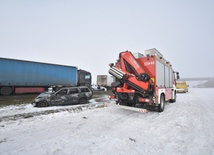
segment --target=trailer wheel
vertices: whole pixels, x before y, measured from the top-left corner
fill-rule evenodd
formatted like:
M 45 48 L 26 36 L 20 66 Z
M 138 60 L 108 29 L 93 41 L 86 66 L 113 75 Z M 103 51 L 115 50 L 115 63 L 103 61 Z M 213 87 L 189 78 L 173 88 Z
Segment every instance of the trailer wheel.
M 39 107 L 47 107 L 49 105 L 47 101 L 43 100 L 37 103 L 38 108 Z
M 79 104 L 86 104 L 87 103 L 87 99 L 86 98 L 82 98 L 80 99 L 79 100 Z
M 11 92 L 13 92 L 11 87 L 1 87 L 0 93 L 3 95 L 9 95 L 13 93 Z
M 159 112 L 163 112 L 164 111 L 165 103 L 165 98 L 163 94 L 162 94 L 160 98 L 160 105 L 159 103 L 158 110 Z

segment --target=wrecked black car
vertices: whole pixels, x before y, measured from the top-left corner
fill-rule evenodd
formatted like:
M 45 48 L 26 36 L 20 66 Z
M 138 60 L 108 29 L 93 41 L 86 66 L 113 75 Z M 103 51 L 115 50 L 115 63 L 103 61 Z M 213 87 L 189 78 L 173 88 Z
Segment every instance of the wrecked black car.
M 44 92 L 37 96 L 32 104 L 37 107 L 43 107 L 61 105 L 67 105 L 82 104 L 86 104 L 92 98 L 93 94 L 91 90 L 87 87 L 85 86 L 81 86 L 79 87 L 64 87 L 55 92 Z

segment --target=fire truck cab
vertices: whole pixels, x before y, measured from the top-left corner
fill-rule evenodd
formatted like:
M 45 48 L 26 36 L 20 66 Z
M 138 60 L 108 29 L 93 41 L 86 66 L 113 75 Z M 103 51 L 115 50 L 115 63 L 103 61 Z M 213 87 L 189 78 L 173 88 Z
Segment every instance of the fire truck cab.
M 113 82 L 112 85 L 113 92 L 114 92 L 117 99 L 117 103 L 120 105 L 132 106 L 141 105 L 147 109 L 151 110 L 155 110 L 160 112 L 164 111 L 165 103 L 166 101 L 172 102 L 176 102 L 176 81 L 179 77 L 179 73 L 172 70 L 172 66 L 170 62 L 165 60 L 160 52 L 154 48 L 145 51 L 144 55 L 139 53 L 134 53 L 133 55 L 130 51 L 120 52 L 118 61 L 114 64 L 110 64 L 110 68 L 109 73 L 116 78 L 116 82 Z

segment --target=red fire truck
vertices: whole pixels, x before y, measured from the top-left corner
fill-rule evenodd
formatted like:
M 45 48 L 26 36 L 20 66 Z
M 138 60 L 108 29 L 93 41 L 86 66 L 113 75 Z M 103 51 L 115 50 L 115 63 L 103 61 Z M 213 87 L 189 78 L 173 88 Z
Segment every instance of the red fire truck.
M 121 105 L 137 107 L 144 108 L 161 112 L 164 111 L 165 102 L 169 101 L 170 102 L 176 102 L 176 81 L 179 77 L 179 73 L 172 70 L 172 66 L 169 61 L 165 60 L 160 52 L 154 48 L 153 49 L 145 50 L 145 55 L 138 53 L 132 54 L 130 51 L 120 52 L 118 61 L 114 64 L 110 64 L 109 73 L 114 76 L 116 80 L 112 84 L 112 88 L 116 98 L 117 98 L 117 104 Z

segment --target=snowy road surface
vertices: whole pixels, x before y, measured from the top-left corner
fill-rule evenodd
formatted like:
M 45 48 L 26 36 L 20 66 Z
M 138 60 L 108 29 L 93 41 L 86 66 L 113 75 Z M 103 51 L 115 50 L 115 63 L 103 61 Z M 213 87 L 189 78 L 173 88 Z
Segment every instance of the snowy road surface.
M 106 102 L 110 106 L 102 108 L 86 109 L 78 112 L 72 111 L 60 111 L 56 113 L 42 114 L 27 118 L 22 118 L 11 120 L 2 119 L 0 123 L 0 154 L 3 155 L 59 155 L 86 155 L 90 154 L 105 155 L 135 155 L 133 154 L 159 155 L 214 155 L 214 89 L 192 88 L 185 94 L 177 94 L 177 103 L 166 103 L 165 111 L 161 113 L 153 112 L 143 113 L 122 109 L 115 106 L 113 101 Z M 28 112 L 32 113 L 39 110 L 29 105 L 23 105 L 21 106 L 11 106 L 0 109 L 0 118 L 6 117 L 13 114 L 27 113 Z M 59 107 L 51 107 L 54 108 L 61 108 Z

